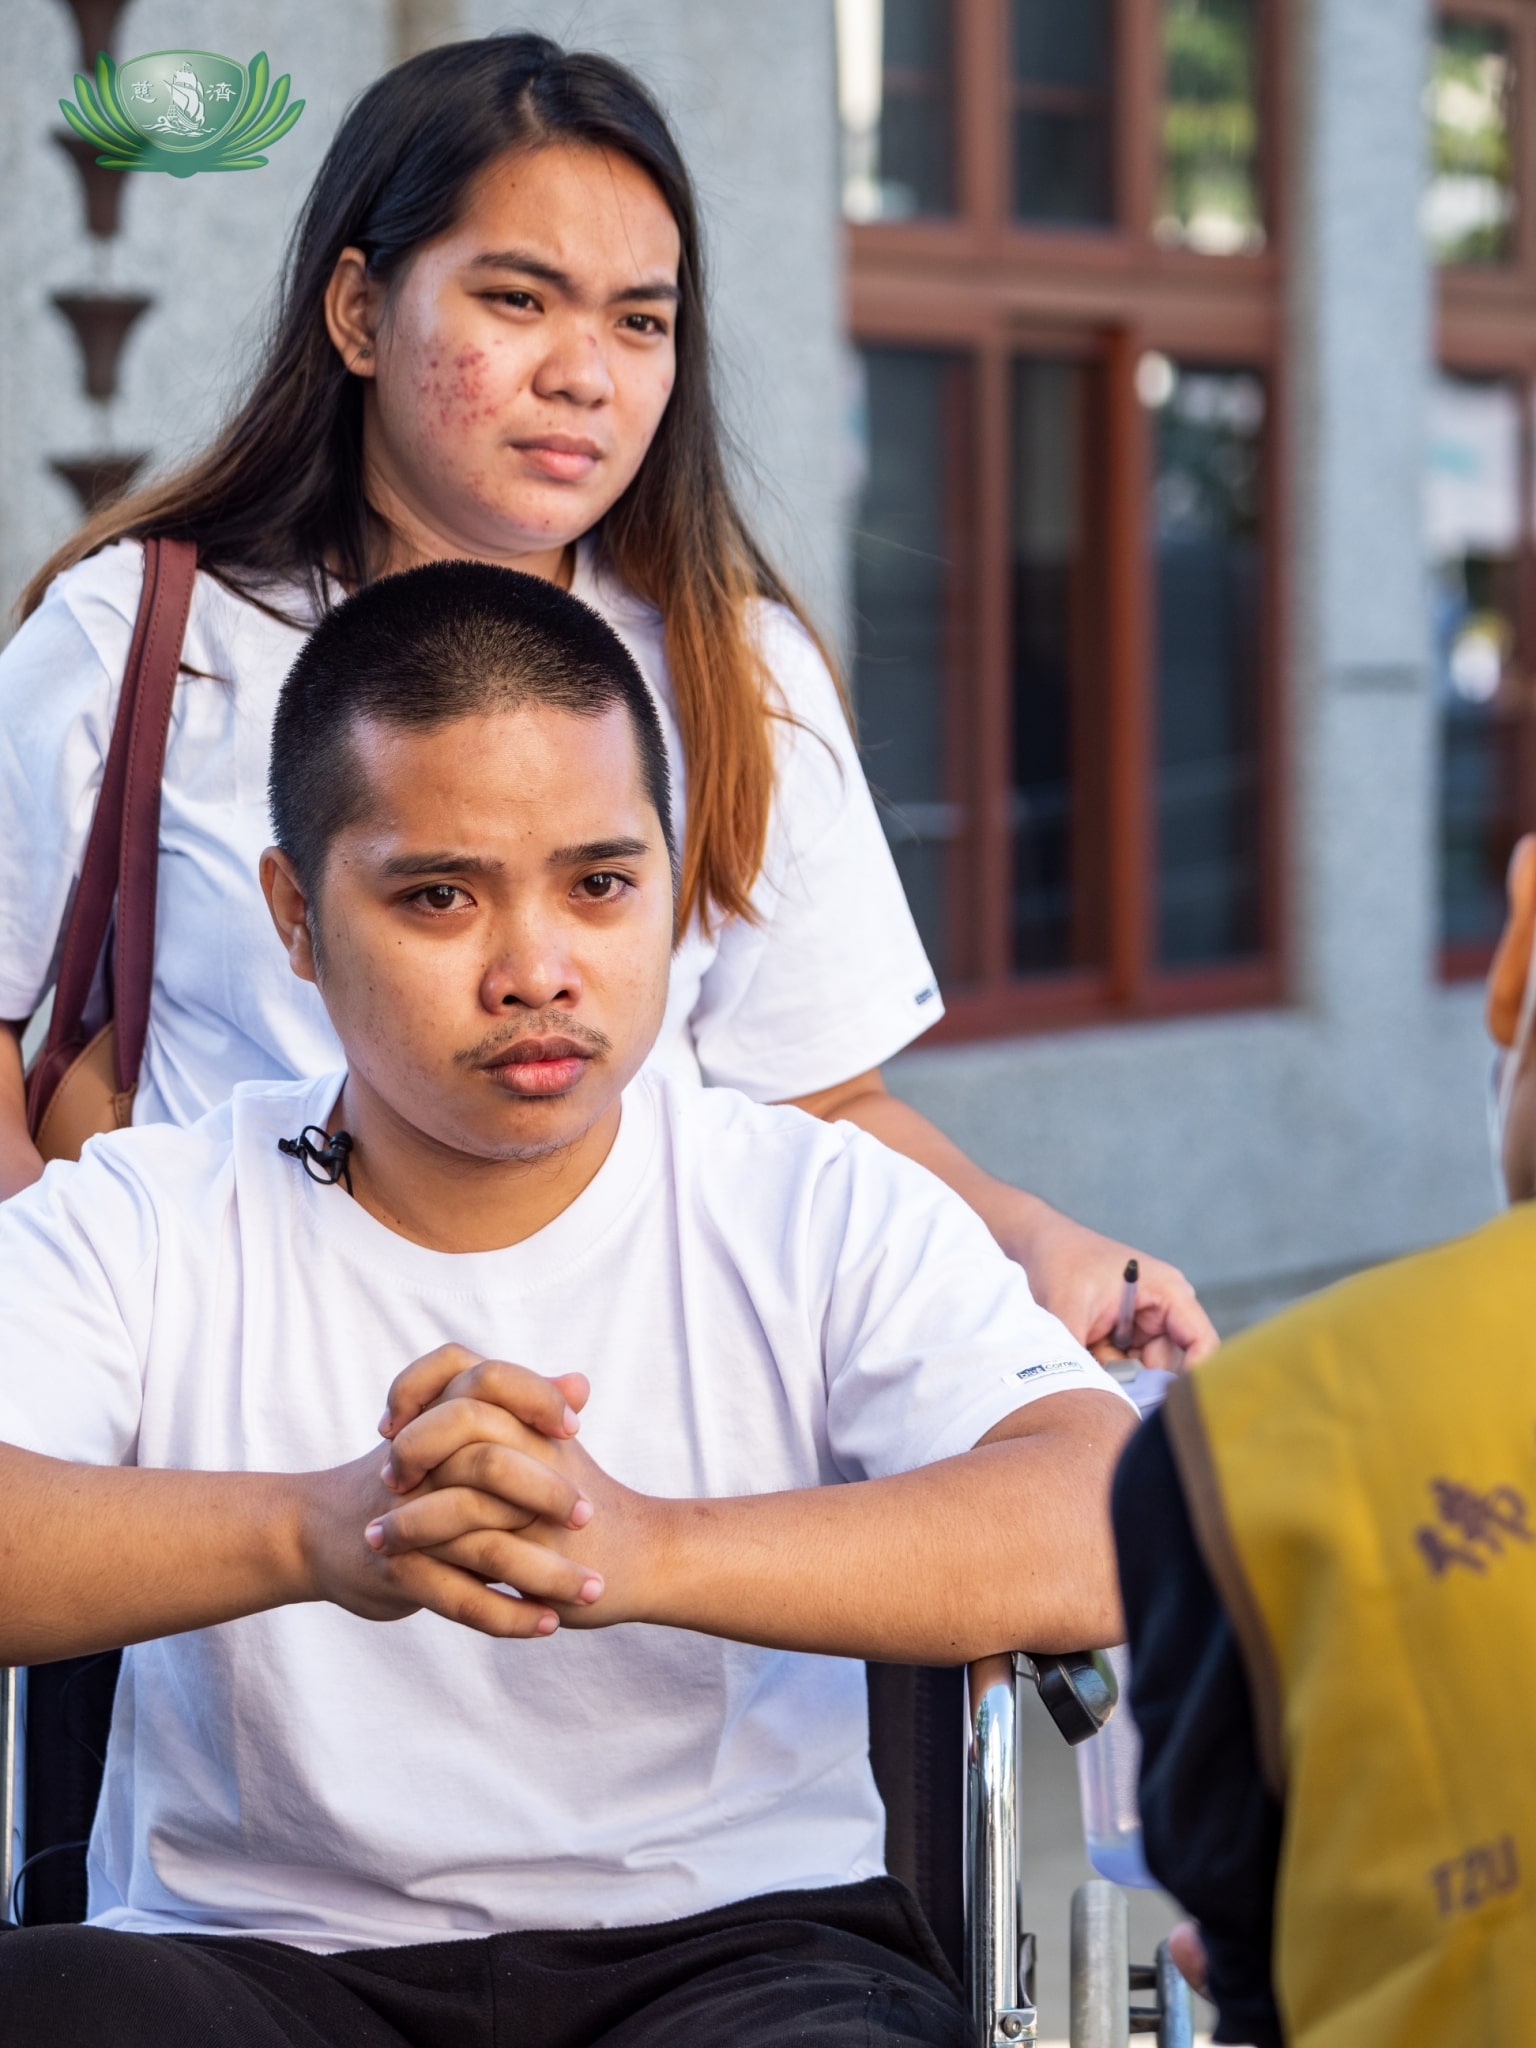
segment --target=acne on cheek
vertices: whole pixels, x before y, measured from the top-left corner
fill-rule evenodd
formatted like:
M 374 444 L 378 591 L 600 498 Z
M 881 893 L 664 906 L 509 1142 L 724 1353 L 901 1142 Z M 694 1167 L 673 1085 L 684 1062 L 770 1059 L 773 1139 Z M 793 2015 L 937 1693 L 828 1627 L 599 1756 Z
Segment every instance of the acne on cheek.
M 478 347 L 465 347 L 453 357 L 450 370 L 444 374 L 440 355 L 429 355 L 417 385 L 427 426 L 444 435 L 478 421 L 494 419 L 500 409 L 494 397 L 487 399 L 487 351 Z

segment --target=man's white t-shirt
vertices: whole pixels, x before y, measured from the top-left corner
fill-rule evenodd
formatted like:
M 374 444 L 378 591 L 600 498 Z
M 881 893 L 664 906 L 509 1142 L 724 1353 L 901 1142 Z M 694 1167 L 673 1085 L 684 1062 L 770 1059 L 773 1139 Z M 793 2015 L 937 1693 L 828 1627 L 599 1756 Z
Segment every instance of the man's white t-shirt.
M 936 1021 L 944 1007 L 909 911 L 830 675 L 810 639 L 788 611 L 765 603 L 758 612 L 761 651 L 788 718 L 774 720 L 778 780 L 764 868 L 753 894 L 758 922 L 730 921 L 710 935 L 694 923 L 674 955 L 667 1013 L 652 1062 L 676 1080 L 730 1085 L 763 1102 L 797 1097 L 879 1065 Z M 152 1013 L 133 1120 L 190 1125 L 244 1080 L 302 1078 L 338 1068 L 343 1056 L 315 990 L 292 976 L 258 888 L 258 857 L 271 840 L 267 795 L 271 727 L 280 687 L 307 634 L 198 576 L 165 760 Z M 51 986 L 108 747 L 142 583 L 142 547 L 123 540 L 66 571 L 0 657 L 0 1019 L 27 1019 Z M 686 821 L 686 776 L 658 613 L 597 572 L 591 547 L 581 546 L 573 588 L 624 639 L 654 694 L 669 748 L 678 844 Z M 274 601 L 303 617 L 303 594 L 283 589 Z
M 664 1497 L 728 1496 L 878 1478 L 959 1453 L 1032 1398 L 1113 1384 L 1042 1308 L 976 1217 L 932 1176 L 855 1129 L 644 1075 L 629 1088 L 611 1155 L 579 1199 L 536 1236 L 502 1251 L 446 1256 L 404 1240 L 276 1150 L 278 1138 L 328 1116 L 340 1087 L 335 1074 L 317 1083 L 247 1086 L 192 1130 L 148 1126 L 100 1140 L 0 1209 L 0 1440 L 71 1461 L 182 1469 L 292 1471 L 332 1467 L 367 1451 L 392 1377 L 406 1363 L 450 1339 L 549 1374 L 578 1368 L 593 1383 L 581 1438 L 619 1481 Z M 869 1769 L 863 1666 L 642 1624 L 501 1643 L 429 1614 L 382 1625 L 313 1603 L 133 1647 L 125 1655 L 90 1861 L 90 1917 L 115 1929 L 244 1932 L 322 1950 L 673 1919 L 767 1891 L 852 1882 L 882 1870 L 883 1815 Z

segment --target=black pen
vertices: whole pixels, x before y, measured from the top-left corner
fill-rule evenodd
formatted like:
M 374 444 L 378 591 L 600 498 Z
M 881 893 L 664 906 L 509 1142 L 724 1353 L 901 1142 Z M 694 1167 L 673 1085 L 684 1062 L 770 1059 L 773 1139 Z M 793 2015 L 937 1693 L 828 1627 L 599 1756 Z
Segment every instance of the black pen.
M 1124 1270 L 1122 1293 L 1117 1321 L 1111 1339 L 1115 1350 L 1127 1353 L 1134 1339 L 1139 1275 L 1139 1261 L 1133 1256 L 1128 1260 Z

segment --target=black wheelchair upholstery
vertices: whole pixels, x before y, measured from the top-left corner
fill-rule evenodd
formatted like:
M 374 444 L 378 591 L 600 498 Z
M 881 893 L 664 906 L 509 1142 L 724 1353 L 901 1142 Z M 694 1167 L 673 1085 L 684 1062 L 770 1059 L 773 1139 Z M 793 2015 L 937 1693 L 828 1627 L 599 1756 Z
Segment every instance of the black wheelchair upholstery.
M 26 1926 L 84 1920 L 86 1912 L 86 1847 L 101 1787 L 107 1738 L 121 1652 L 111 1651 L 29 1668 L 27 1680 L 25 1740 L 21 1762 L 24 1791 L 23 1854 L 13 1884 L 8 1916 Z
M 956 1975 L 966 1977 L 966 1932 L 964 1908 L 965 1796 L 963 1737 L 966 1678 L 965 1667 L 937 1668 L 874 1664 L 866 1666 L 869 1699 L 871 1764 L 887 1814 L 886 1867 L 915 1893 Z

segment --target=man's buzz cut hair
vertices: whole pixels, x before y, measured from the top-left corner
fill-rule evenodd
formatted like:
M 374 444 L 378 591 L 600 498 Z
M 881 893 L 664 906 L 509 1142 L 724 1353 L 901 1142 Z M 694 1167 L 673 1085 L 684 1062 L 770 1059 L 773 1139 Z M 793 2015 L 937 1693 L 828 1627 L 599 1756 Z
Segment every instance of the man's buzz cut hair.
M 367 814 L 371 791 L 352 736 L 364 720 L 424 732 L 462 717 L 543 704 L 594 720 L 618 705 L 628 714 L 645 791 L 655 809 L 675 880 L 677 865 L 670 812 L 670 775 L 665 740 L 651 693 L 625 646 L 596 612 L 547 580 L 491 564 L 447 560 L 384 577 L 362 588 L 325 616 L 301 651 L 281 689 L 273 726 L 269 795 L 274 836 L 313 905 L 336 836 Z

